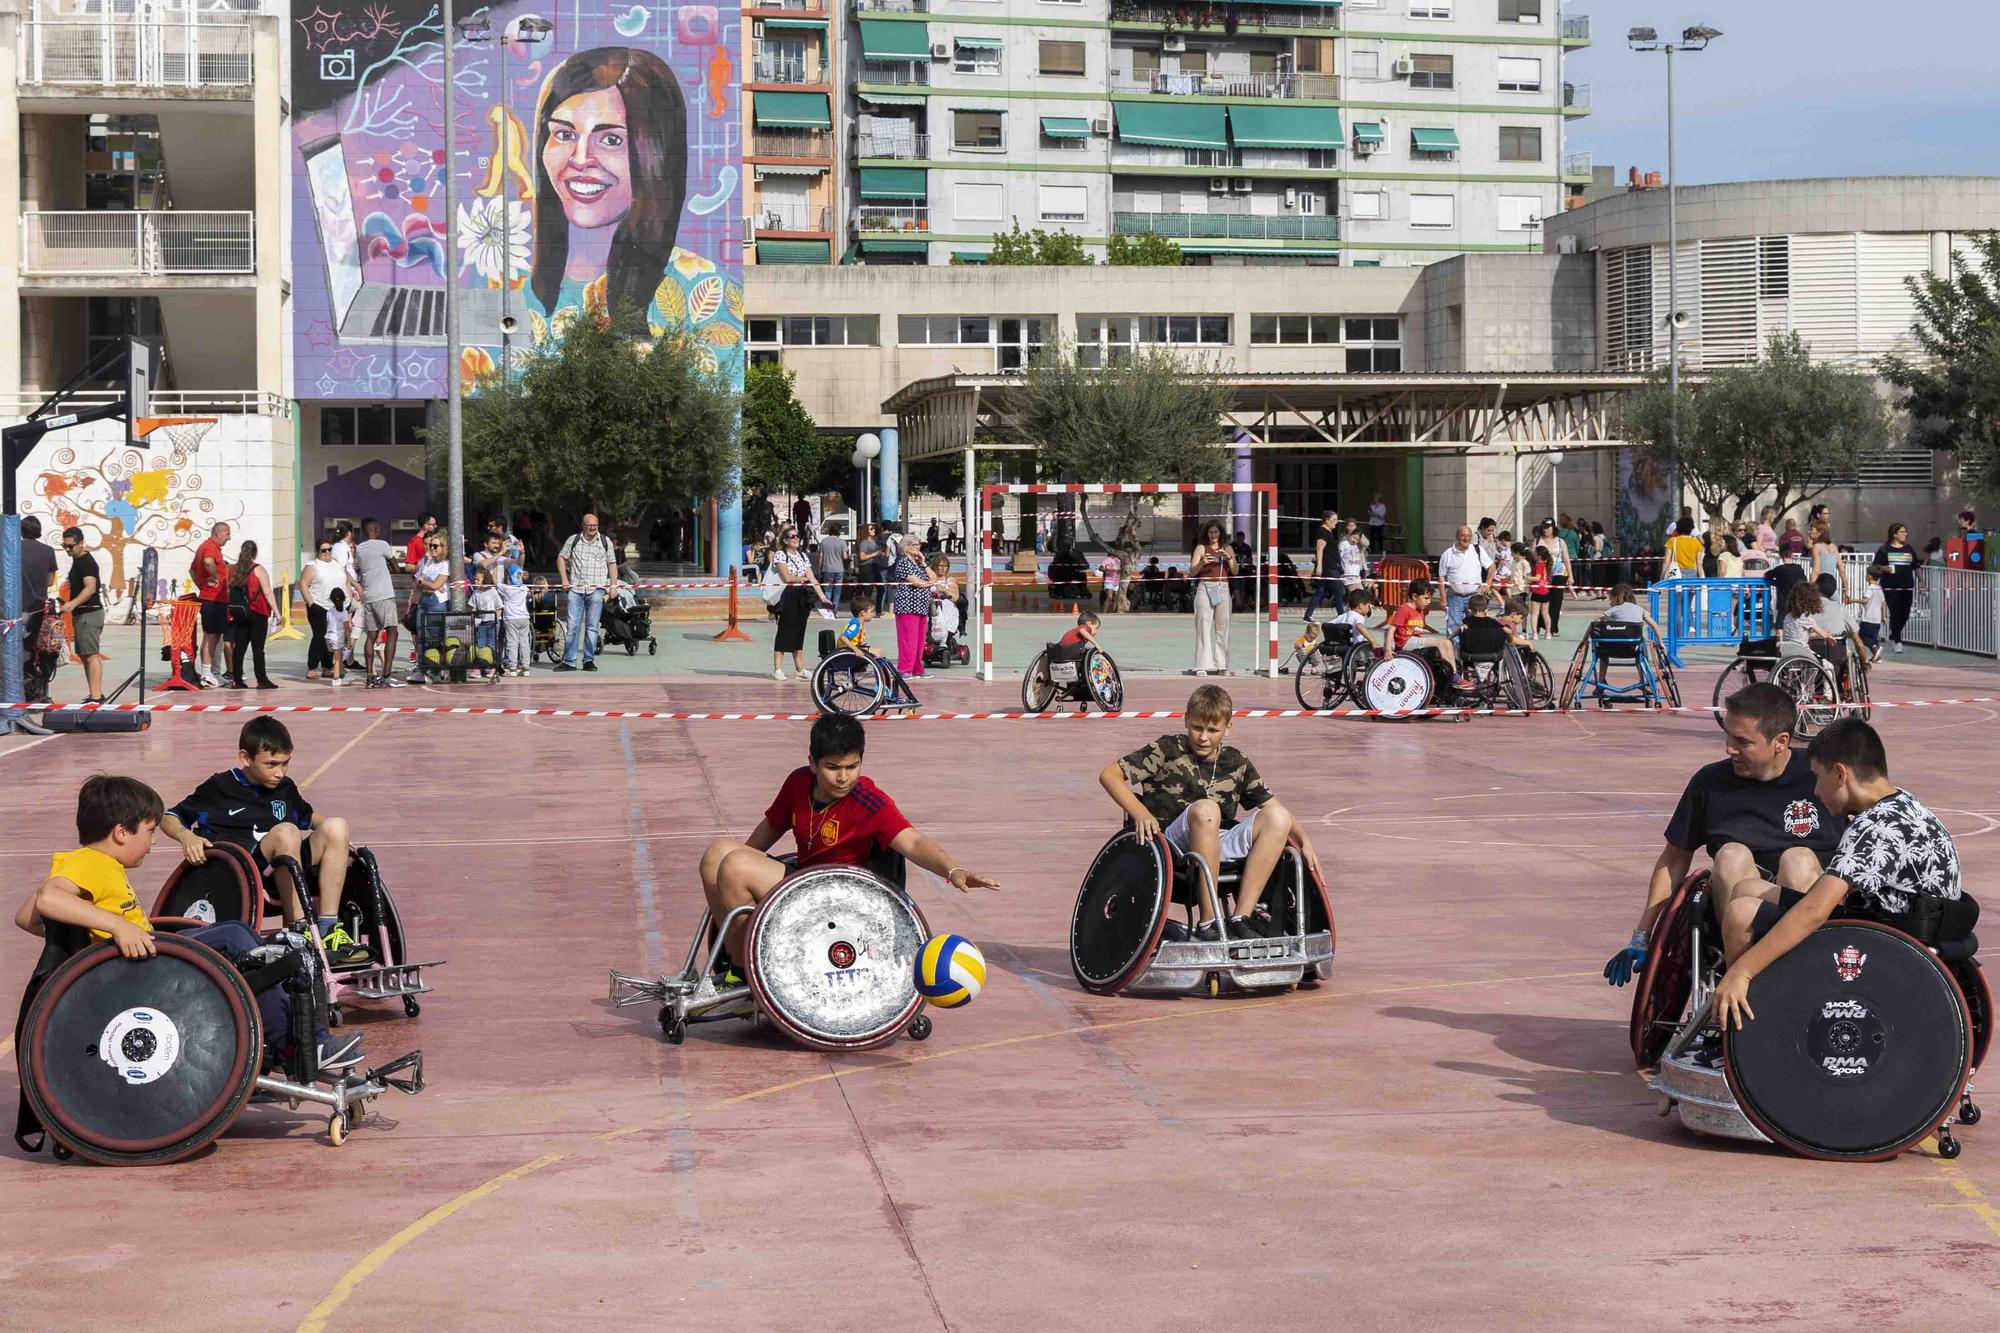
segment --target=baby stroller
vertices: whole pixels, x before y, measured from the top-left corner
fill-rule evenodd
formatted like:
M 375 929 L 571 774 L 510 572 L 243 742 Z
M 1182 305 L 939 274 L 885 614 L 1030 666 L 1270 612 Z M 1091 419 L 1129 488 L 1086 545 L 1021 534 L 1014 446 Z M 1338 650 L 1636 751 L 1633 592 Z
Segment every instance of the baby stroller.
M 629 655 L 636 655 L 641 643 L 645 643 L 649 655 L 657 655 L 657 641 L 653 638 L 650 627 L 650 604 L 632 589 L 621 587 L 604 608 L 601 630 L 605 644 L 623 646 Z
M 970 649 L 961 636 L 967 610 L 963 594 L 953 601 L 934 596 L 923 660 L 925 668 L 940 668 L 970 663 Z

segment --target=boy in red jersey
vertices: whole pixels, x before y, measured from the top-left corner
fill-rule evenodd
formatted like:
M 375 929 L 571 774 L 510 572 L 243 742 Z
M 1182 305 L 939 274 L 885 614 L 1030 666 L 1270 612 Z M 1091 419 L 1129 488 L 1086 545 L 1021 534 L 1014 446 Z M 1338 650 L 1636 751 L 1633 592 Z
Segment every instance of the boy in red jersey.
M 965 869 L 932 839 L 916 831 L 891 799 L 860 773 L 866 738 L 859 718 L 829 714 L 816 719 L 810 732 L 809 764 L 790 773 L 763 817 L 744 841 L 718 840 L 709 846 L 700 861 L 700 879 L 714 921 L 737 907 L 761 900 L 789 871 L 767 851 L 788 831 L 795 839 L 799 869 L 828 864 L 863 866 L 880 850 L 891 850 L 943 879 L 962 892 L 974 887 L 998 889 L 998 882 Z M 726 938 L 731 959 L 740 958 L 748 916 L 735 921 Z

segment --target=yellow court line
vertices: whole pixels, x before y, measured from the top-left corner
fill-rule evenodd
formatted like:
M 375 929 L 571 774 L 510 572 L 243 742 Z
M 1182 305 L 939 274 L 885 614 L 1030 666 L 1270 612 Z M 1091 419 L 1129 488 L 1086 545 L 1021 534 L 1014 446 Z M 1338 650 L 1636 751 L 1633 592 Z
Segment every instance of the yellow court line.
M 0 1040 L 0 1059 L 4 1059 L 7 1055 L 11 1053 L 14 1047 L 14 1040 L 12 1036 L 9 1036 L 3 1040 Z
M 1968 1209 L 1983 1221 L 1996 1236 L 2000 1238 L 2000 1208 L 1990 1202 L 1976 1183 L 1961 1170 L 1955 1163 L 1936 1156 L 1937 1147 L 1936 1138 L 1926 1138 L 1921 1146 L 1932 1154 L 1938 1177 L 1948 1182 L 1965 1201 L 1958 1203 L 1934 1204 L 1935 1207 Z
M 391 714 L 383 714 L 344 744 L 307 777 L 297 784 L 302 792 L 326 773 L 374 730 L 390 719 Z
M 1232 1014 L 1268 1007 L 1397 994 L 1600 975 L 1593 970 L 1482 979 L 1455 983 L 1432 983 L 1370 990 L 1282 996 L 1227 1004 L 1019 1035 L 853 1069 L 835 1069 L 692 1107 L 639 1124 L 599 1133 L 591 1141 L 609 1143 L 705 1113 L 732 1107 L 825 1081 L 895 1069 L 1060 1037 L 1140 1027 L 1160 1023 Z M 342 1275 L 325 1299 L 308 1312 L 298 1327 L 298 1333 L 324 1333 L 328 1322 L 359 1285 L 405 1247 L 473 1203 L 536 1171 L 572 1156 L 572 1151 L 545 1155 L 492 1178 L 438 1205 L 374 1248 Z

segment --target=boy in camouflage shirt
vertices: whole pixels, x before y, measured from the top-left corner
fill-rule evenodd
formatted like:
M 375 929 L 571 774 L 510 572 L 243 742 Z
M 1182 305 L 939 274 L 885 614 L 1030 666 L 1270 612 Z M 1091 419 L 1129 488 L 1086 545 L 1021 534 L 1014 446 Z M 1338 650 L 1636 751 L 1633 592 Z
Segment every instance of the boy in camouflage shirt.
M 1303 829 L 1271 792 L 1247 756 L 1223 743 L 1232 723 L 1233 699 L 1219 686 L 1202 685 L 1191 694 L 1185 709 L 1185 733 L 1165 736 L 1105 767 L 1099 782 L 1131 821 L 1142 844 L 1163 837 L 1180 851 L 1200 856 L 1217 875 L 1223 860 L 1244 862 L 1236 893 L 1236 912 L 1227 925 L 1230 938 L 1288 935 L 1289 928 L 1258 908 L 1259 899 L 1289 840 L 1295 839 L 1314 874 L 1319 875 L 1318 860 Z M 1197 892 L 1197 940 L 1214 941 L 1220 936 L 1209 901 Z

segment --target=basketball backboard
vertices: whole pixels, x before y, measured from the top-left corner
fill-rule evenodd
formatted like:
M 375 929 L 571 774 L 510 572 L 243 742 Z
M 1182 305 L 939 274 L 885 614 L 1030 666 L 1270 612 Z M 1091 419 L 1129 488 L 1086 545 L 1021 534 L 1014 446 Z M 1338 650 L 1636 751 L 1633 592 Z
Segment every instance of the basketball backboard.
M 136 440 L 138 424 L 142 418 L 152 416 L 151 395 L 160 367 L 160 348 L 156 341 L 132 336 L 129 340 L 126 415 L 128 442 Z

